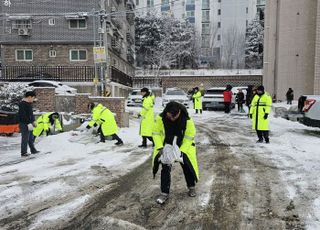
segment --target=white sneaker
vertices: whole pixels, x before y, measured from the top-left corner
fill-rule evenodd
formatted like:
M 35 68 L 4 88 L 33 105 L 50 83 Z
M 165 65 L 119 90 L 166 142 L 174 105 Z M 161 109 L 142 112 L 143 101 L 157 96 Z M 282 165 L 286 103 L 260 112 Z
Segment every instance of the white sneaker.
M 161 193 L 156 200 L 157 203 L 160 204 L 164 204 L 167 200 L 169 196 L 169 194 L 165 193 Z

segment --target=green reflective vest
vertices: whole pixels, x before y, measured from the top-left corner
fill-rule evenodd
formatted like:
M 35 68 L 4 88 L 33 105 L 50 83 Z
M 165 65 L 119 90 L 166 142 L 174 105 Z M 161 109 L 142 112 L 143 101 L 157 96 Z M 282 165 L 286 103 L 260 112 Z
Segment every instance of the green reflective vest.
M 197 163 L 196 148 L 194 139 L 196 134 L 196 129 L 193 121 L 191 117 L 189 120 L 187 120 L 186 128 L 181 146 L 180 147 L 180 151 L 186 154 L 186 155 L 188 159 L 191 164 L 189 169 L 193 172 L 195 181 L 198 181 L 199 177 L 198 165 Z M 163 148 L 164 146 L 165 134 L 165 130 L 163 122 L 162 117 L 158 115 L 156 118 L 156 122 L 153 131 L 153 138 L 155 145 L 153 153 L 152 162 L 153 172 L 155 176 L 159 166 L 158 157 L 159 159 L 159 149 Z
M 256 130 L 265 131 L 269 130 L 269 119 L 264 119 L 264 114 L 269 114 L 271 110 L 272 100 L 271 96 L 266 92 L 264 94 L 260 96 L 256 94 L 253 98 L 253 99 L 250 106 L 250 113 L 252 116 L 252 129 Z
M 101 104 L 97 104 L 92 111 L 92 119 L 89 123 L 88 125 L 91 127 L 95 125 L 94 124 L 100 125 L 101 126 L 101 130 L 104 136 L 109 136 L 117 133 L 118 131 L 118 127 L 113 113 L 108 109 Z
M 139 133 L 141 136 L 152 137 L 152 133 L 154 125 L 154 108 L 153 110 L 154 102 L 154 97 L 152 96 L 148 96 L 143 98 L 142 108 L 140 114 L 141 118 L 140 131 Z
M 37 137 L 44 133 L 45 134 L 50 129 L 51 125 L 49 116 L 52 114 L 53 114 L 53 112 L 49 112 L 42 115 L 36 120 L 36 126 L 33 130 L 33 134 L 36 138 Z M 55 129 L 59 131 L 62 131 L 62 127 L 60 122 L 58 118 L 54 120 Z
M 202 95 L 200 91 L 196 92 L 198 93 L 193 94 L 193 96 L 192 96 L 194 100 L 194 109 L 202 109 Z

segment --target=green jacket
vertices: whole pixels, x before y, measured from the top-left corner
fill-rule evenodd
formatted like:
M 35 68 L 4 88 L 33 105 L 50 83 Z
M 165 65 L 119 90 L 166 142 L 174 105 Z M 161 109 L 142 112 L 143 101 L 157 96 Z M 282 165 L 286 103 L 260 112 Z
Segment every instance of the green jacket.
M 118 128 L 117 124 L 115 120 L 114 114 L 108 109 L 101 104 L 97 104 L 92 111 L 92 120 L 90 121 L 88 125 L 91 127 L 95 125 L 94 124 L 100 125 L 101 126 L 101 130 L 104 136 L 109 136 L 117 133 L 118 132 Z
M 193 94 L 193 96 L 192 96 L 194 100 L 194 109 L 202 109 L 202 95 L 200 91 L 196 92 L 198 93 Z
M 180 151 L 185 154 L 187 158 L 187 162 L 183 163 L 190 166 L 194 176 L 196 182 L 199 178 L 199 173 L 198 169 L 196 152 L 196 148 L 194 140 L 196 133 L 196 129 L 193 120 L 190 118 L 187 123 L 183 138 L 182 143 L 180 147 Z M 153 153 L 152 162 L 153 171 L 154 177 L 157 172 L 159 167 L 159 160 L 158 162 L 159 154 L 159 150 L 163 148 L 164 146 L 165 134 L 165 130 L 162 118 L 159 114 L 156 118 L 156 122 L 153 131 L 153 138 L 155 145 Z
M 253 99 L 251 103 L 250 109 L 250 113 L 252 116 L 252 129 L 256 130 L 265 131 L 269 130 L 269 119 L 264 119 L 264 114 L 269 114 L 271 110 L 272 100 L 271 96 L 266 92 L 264 94 L 260 96 L 256 94 Z
M 51 126 L 50 118 L 49 116 L 54 113 L 53 112 L 49 112 L 42 115 L 36 120 L 36 126 L 33 130 L 33 134 L 35 137 L 39 137 L 40 135 L 45 134 L 46 135 L 49 130 Z M 55 119 L 54 122 L 56 130 L 61 131 L 62 131 L 62 127 L 60 122 L 59 119 Z
M 154 103 L 154 97 L 150 96 L 149 96 L 143 98 L 142 108 L 140 114 L 141 118 L 142 118 L 140 126 L 140 132 L 139 132 L 141 136 L 152 137 L 152 133 L 154 124 L 154 111 L 153 107 Z

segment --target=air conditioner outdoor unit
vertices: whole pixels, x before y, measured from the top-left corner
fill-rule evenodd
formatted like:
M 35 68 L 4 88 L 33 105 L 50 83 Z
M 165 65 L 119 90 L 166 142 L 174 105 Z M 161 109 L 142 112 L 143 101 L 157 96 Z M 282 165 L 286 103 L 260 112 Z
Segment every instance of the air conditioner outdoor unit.
M 19 28 L 18 31 L 18 35 L 23 36 L 29 36 L 30 34 L 30 32 L 28 28 Z

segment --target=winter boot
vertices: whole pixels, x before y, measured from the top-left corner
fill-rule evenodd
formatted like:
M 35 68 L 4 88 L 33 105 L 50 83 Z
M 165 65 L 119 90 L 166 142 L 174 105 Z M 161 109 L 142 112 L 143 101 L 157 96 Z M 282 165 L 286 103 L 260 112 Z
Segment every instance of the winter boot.
M 41 152 L 37 150 L 36 150 L 35 150 L 30 153 L 32 154 L 36 154 Z
M 195 187 L 189 187 L 188 195 L 191 197 L 195 197 L 196 195 Z
M 169 194 L 165 193 L 161 193 L 156 200 L 157 203 L 160 204 L 164 204 L 167 200 L 169 196 Z
M 263 139 L 259 139 L 255 142 L 258 143 L 263 143 Z
M 123 141 L 119 141 L 115 143 L 115 145 L 120 146 L 124 145 L 123 144 Z
M 31 155 L 27 153 L 21 153 L 21 157 L 27 157 Z
M 137 146 L 140 148 L 147 148 L 147 145 L 142 144 L 142 145 Z

